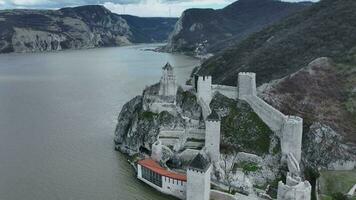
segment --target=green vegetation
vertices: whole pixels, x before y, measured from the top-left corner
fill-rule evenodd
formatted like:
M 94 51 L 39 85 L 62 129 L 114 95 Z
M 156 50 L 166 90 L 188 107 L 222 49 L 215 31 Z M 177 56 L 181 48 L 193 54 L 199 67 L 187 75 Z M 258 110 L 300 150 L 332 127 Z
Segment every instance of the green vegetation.
M 222 117 L 221 131 L 223 136 L 222 148 L 228 148 L 232 147 L 237 151 L 243 151 L 256 154 L 261 155 L 269 153 L 270 143 L 271 137 L 273 133 L 269 128 L 258 116 L 250 107 L 246 102 L 238 100 L 239 101 L 235 101 L 224 96 L 218 93 L 212 101 L 210 106 L 214 109 L 218 109 L 229 110 L 228 114 L 224 117 Z
M 321 174 L 319 181 L 320 181 L 320 188 L 323 199 L 327 199 L 340 200 L 347 198 L 342 194 L 346 194 L 356 182 L 356 172 L 355 170 L 353 171 L 322 171 Z
M 155 116 L 156 118 L 157 114 L 149 111 L 143 111 L 145 112 L 141 112 L 139 115 L 139 119 L 142 120 L 146 120 L 150 121 L 154 119 Z
M 234 168 L 242 168 L 243 172 L 246 174 L 251 173 L 249 172 L 254 172 L 258 171 L 262 169 L 257 163 L 244 161 L 243 162 L 237 163 L 235 164 Z

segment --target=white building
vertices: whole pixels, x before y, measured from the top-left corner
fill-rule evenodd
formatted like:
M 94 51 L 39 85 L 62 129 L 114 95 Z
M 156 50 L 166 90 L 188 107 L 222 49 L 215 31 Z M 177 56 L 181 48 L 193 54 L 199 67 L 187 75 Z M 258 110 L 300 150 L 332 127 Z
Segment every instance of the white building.
M 213 162 L 215 162 L 219 161 L 220 155 L 220 133 L 221 125 L 220 116 L 213 110 L 211 114 L 209 115 L 205 121 L 205 127 L 206 125 L 205 134 L 205 147 L 210 158 Z
M 151 159 L 146 159 L 138 162 L 137 167 L 137 178 L 150 186 L 163 193 L 174 196 L 180 199 L 186 199 L 186 191 L 187 179 L 186 175 L 180 174 L 173 172 L 167 170 L 162 167 L 155 161 Z
M 159 96 L 164 96 L 168 97 L 172 96 L 176 96 L 177 90 L 177 85 L 176 78 L 174 74 L 174 70 L 172 66 L 168 63 L 162 68 L 162 76 L 160 82 Z
M 187 170 L 187 194 L 186 199 L 189 200 L 209 200 L 210 196 L 210 191 L 211 173 L 212 167 L 211 163 L 206 160 L 201 154 L 198 154 L 191 162 Z

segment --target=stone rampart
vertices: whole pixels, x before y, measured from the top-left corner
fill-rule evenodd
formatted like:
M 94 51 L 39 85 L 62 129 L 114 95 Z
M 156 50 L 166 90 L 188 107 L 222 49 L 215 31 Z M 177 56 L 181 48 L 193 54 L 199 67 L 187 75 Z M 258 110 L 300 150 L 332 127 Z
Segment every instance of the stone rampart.
M 270 105 L 260 98 L 256 96 L 244 96 L 243 99 L 244 100 L 248 103 L 254 111 L 271 129 L 273 131 L 277 133 L 281 132 L 282 127 L 284 122 L 286 118 L 286 116 L 276 109 L 274 108 Z
M 302 134 L 303 126 L 303 122 L 302 118 L 294 116 L 287 116 L 282 113 L 273 107 L 257 96 L 256 89 L 256 75 L 253 73 L 239 73 L 238 82 L 238 95 L 239 99 L 244 100 L 249 104 L 254 111 L 269 128 L 276 133 L 279 137 L 281 142 L 282 156 L 283 161 L 289 153 L 292 153 L 299 163 L 301 159 Z

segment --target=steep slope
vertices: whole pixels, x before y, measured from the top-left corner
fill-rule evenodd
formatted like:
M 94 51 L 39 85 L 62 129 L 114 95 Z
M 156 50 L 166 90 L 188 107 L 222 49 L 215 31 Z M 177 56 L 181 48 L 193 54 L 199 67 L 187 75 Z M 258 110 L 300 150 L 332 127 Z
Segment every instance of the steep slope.
M 355 53 L 356 39 L 356 35 L 352 33 L 356 32 L 356 11 L 356 1 L 350 0 L 323 0 L 310 8 L 302 12 L 296 14 L 251 36 L 232 48 L 208 60 L 204 63 L 199 71 L 200 74 L 209 74 L 214 76 L 214 82 L 235 85 L 237 74 L 241 71 L 252 71 L 258 74 L 257 82 L 260 84 L 275 79 L 281 78 L 294 72 L 306 65 L 316 58 L 325 56 L 333 59 L 337 62 L 349 62 Z
M 303 149 L 307 160 L 317 166 L 324 166 L 342 159 L 356 161 L 356 68 L 352 66 L 336 64 L 329 58 L 319 58 L 297 72 L 282 79 L 264 85 L 260 87 L 264 99 L 284 113 L 302 116 L 304 120 L 305 133 Z M 332 168 L 336 166 L 328 166 Z
M 166 51 L 179 52 L 190 52 L 199 51 L 196 53 L 215 52 L 239 42 L 243 38 L 251 33 L 255 32 L 291 14 L 301 10 L 311 4 L 309 3 L 292 3 L 282 2 L 278 0 L 240 0 L 220 10 L 206 9 L 191 9 L 187 10 L 183 13 L 170 37 L 169 42 L 166 47 Z
M 151 17 L 140 17 L 128 15 L 119 15 L 124 19 L 125 19 L 128 24 L 130 27 L 130 29 L 134 36 L 133 42 L 136 43 L 161 42 L 164 42 L 168 40 L 169 35 L 172 31 L 178 19 L 176 18 Z
M 112 13 L 104 7 L 96 5 L 90 5 L 71 8 L 64 8 L 57 10 L 4 10 L 0 11 L 0 53 L 15 52 L 49 51 L 54 50 L 89 48 L 127 45 L 127 44 L 139 42 L 154 42 L 165 41 L 167 38 L 167 33 L 173 29 L 174 19 L 163 19 L 140 18 L 136 20 L 126 20 L 119 15 Z M 153 27 L 151 31 L 147 27 L 156 23 L 164 24 Z M 139 20 L 143 20 L 147 26 L 141 26 L 137 25 Z
M 307 158 L 322 166 L 334 159 L 343 157 L 346 161 L 356 155 L 356 111 L 355 87 L 356 53 L 356 35 L 352 33 L 356 32 L 356 2 L 352 0 L 323 0 L 308 9 L 267 28 L 247 38 L 233 48 L 222 53 L 206 61 L 197 73 L 213 75 L 213 82 L 235 85 L 237 80 L 236 78 L 239 72 L 246 71 L 256 72 L 259 85 L 272 81 L 265 91 L 266 100 L 286 114 L 298 115 L 304 118 L 304 144 L 309 149 L 304 149 Z

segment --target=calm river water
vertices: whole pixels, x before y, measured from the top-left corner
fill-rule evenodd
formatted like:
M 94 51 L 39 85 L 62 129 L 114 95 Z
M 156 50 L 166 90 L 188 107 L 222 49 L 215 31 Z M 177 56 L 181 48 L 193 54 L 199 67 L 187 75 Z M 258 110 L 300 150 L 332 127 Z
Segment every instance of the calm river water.
M 127 47 L 69 51 L 49 53 L 9 54 L 0 55 L 0 200 L 155 200 L 172 199 L 153 190 L 135 179 L 133 170 L 127 162 L 125 156 L 113 150 L 113 137 L 117 117 L 123 104 L 135 96 L 140 94 L 145 86 L 157 82 L 161 74 L 161 67 L 168 61 L 175 66 L 177 76 L 180 83 L 184 82 L 198 61 L 190 57 L 142 50 L 154 45 L 141 45 Z

